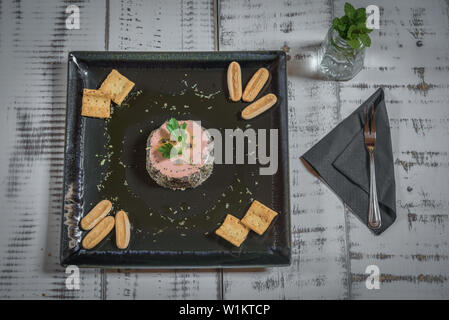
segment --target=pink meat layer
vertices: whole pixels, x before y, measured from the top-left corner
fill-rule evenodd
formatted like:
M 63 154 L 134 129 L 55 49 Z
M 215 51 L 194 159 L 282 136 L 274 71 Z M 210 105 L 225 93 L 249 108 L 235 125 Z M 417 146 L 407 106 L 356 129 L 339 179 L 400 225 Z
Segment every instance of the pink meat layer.
M 205 133 L 201 126 L 193 121 L 189 120 L 187 121 L 179 121 L 179 124 L 187 123 L 186 132 L 187 130 L 189 136 L 187 140 L 193 147 L 188 150 L 183 149 L 183 155 L 170 158 L 164 158 L 158 148 L 166 142 L 173 144 L 175 148 L 179 148 L 180 144 L 170 140 L 170 134 L 166 126 L 168 122 L 166 122 L 152 135 L 150 143 L 150 160 L 154 167 L 160 171 L 163 174 L 172 178 L 181 178 L 192 174 L 198 172 L 201 167 L 205 164 L 209 156 L 209 151 L 208 147 L 209 141 L 207 133 Z

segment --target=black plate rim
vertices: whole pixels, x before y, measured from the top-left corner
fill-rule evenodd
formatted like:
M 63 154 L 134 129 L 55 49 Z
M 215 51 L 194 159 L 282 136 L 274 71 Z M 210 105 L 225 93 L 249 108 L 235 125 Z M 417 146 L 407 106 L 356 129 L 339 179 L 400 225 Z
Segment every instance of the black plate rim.
M 216 268 L 233 269 L 281 267 L 291 266 L 291 215 L 290 192 L 288 133 L 288 127 L 287 54 L 281 50 L 268 50 L 266 51 L 191 51 L 187 52 L 175 51 L 70 51 L 68 54 L 67 71 L 66 122 L 64 142 L 64 161 L 62 205 L 62 214 L 60 244 L 60 262 L 61 266 L 74 265 L 84 268 L 100 268 L 104 267 L 119 268 L 148 269 L 212 269 Z M 288 252 L 286 256 L 278 256 L 278 260 L 271 262 L 252 264 L 239 263 L 229 264 L 204 264 L 200 263 L 193 265 L 188 264 L 184 265 L 170 264 L 151 265 L 104 263 L 99 264 L 94 262 L 86 264 L 78 263 L 79 250 L 68 254 L 69 230 L 70 226 L 65 223 L 66 215 L 71 214 L 66 212 L 67 181 L 74 162 L 69 160 L 70 150 L 73 146 L 70 137 L 69 129 L 74 125 L 70 123 L 70 116 L 75 110 L 70 107 L 70 65 L 74 58 L 80 59 L 87 58 L 91 59 L 123 61 L 124 55 L 132 60 L 133 56 L 138 56 L 140 61 L 143 55 L 147 59 L 159 60 L 165 55 L 164 59 L 173 58 L 189 58 L 194 61 L 211 55 L 222 56 L 227 60 L 226 56 L 235 56 L 236 60 L 252 60 L 249 56 L 265 56 L 270 55 L 280 57 L 283 64 L 284 74 L 284 92 L 279 93 L 285 97 L 285 106 L 280 113 L 280 127 L 281 133 L 280 138 L 281 144 L 280 148 L 285 155 L 280 164 L 283 173 L 284 189 L 282 200 L 286 206 L 286 221 L 288 233 L 288 242 L 285 248 Z

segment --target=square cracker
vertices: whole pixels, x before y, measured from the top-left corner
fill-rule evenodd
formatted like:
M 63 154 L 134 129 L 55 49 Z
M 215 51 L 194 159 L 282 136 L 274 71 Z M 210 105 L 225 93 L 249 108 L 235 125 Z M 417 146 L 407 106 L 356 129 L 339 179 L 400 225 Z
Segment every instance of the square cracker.
M 101 118 L 110 118 L 110 98 L 103 93 L 97 90 L 87 89 L 83 90 L 82 104 L 82 108 L 81 115 L 83 116 Z
M 134 87 L 135 83 L 131 81 L 124 76 L 120 74 L 117 70 L 113 69 L 106 78 L 101 85 L 99 89 L 101 91 L 111 98 L 110 99 L 118 105 L 120 105 L 132 89 Z
M 242 218 L 241 223 L 255 232 L 261 235 L 265 232 L 271 223 L 274 218 L 278 215 L 278 213 L 259 202 L 260 201 L 254 200 L 244 217 Z
M 231 243 L 235 246 L 239 247 L 246 238 L 249 232 L 249 229 L 241 223 L 239 219 L 229 214 L 228 214 L 225 219 L 223 223 L 215 232 L 218 235 Z

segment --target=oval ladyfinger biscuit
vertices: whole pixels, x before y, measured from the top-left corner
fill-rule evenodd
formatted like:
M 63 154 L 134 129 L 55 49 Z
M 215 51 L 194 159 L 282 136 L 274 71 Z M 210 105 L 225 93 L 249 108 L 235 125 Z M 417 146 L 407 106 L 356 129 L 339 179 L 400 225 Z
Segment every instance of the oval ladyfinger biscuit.
M 85 230 L 90 230 L 110 212 L 112 208 L 112 203 L 108 200 L 102 200 L 82 219 L 80 224 L 82 229 Z
M 269 71 L 265 68 L 260 68 L 252 77 L 246 86 L 242 96 L 243 101 L 248 102 L 252 102 L 257 96 L 261 90 L 263 88 L 269 77 Z
M 270 93 L 262 97 L 249 105 L 242 111 L 241 115 L 243 119 L 248 120 L 253 118 L 259 115 L 267 110 L 274 105 L 277 101 L 277 97 L 273 94 Z
M 242 89 L 241 70 L 240 66 L 237 62 L 233 61 L 234 62 L 231 62 L 228 68 L 227 75 L 227 81 L 230 99 L 233 101 L 238 101 L 241 99 L 242 95 Z
M 116 244 L 119 249 L 125 249 L 128 247 L 130 239 L 130 225 L 129 220 L 127 215 L 124 211 L 120 210 L 122 211 L 117 212 L 115 216 L 115 224 L 116 240 Z
M 115 219 L 111 216 L 107 216 L 109 217 L 106 217 L 102 220 L 86 235 L 82 241 L 82 246 L 86 249 L 91 249 L 94 247 L 110 233 L 114 227 Z

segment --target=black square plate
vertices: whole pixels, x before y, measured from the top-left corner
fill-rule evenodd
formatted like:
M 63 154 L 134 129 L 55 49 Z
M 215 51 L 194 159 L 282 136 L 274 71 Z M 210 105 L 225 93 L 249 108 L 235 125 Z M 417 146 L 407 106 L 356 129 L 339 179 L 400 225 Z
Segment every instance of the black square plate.
M 61 263 L 65 265 L 74 264 L 79 266 L 148 268 L 247 267 L 290 265 L 290 224 L 287 114 L 286 57 L 282 51 L 260 52 L 191 52 L 187 53 L 125 52 L 71 52 L 68 59 L 68 88 L 64 183 L 64 202 L 61 245 Z M 147 173 L 145 167 L 146 141 L 149 133 L 171 117 L 181 120 L 200 120 L 203 127 L 220 129 L 278 129 L 278 171 L 273 175 L 259 175 L 260 164 L 215 164 L 212 176 L 197 188 L 183 191 L 173 191 L 157 186 Z M 114 204 L 112 214 L 121 209 L 128 213 L 132 227 L 130 247 L 124 251 L 116 249 L 114 231 L 92 250 L 84 250 L 80 244 L 85 232 L 79 228 L 79 220 L 101 199 L 108 199 Z M 249 103 L 229 101 L 226 82 L 227 67 L 231 61 L 238 61 L 241 66 L 244 86 L 259 67 L 266 67 L 270 72 L 270 79 L 259 96 L 271 92 L 279 98 L 277 104 L 265 113 L 249 121 L 240 118 L 240 112 Z M 136 84 L 131 94 L 120 107 L 113 105 L 111 118 L 107 120 L 81 117 L 81 102 L 83 88 L 97 89 L 113 67 Z M 252 231 L 238 249 L 215 235 L 214 231 L 223 221 L 227 213 L 242 219 L 254 198 L 280 213 L 261 237 Z

